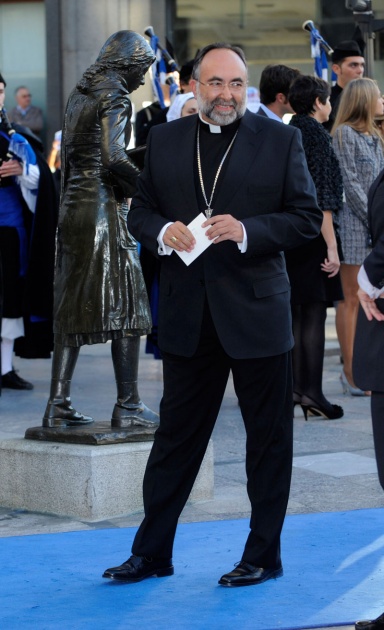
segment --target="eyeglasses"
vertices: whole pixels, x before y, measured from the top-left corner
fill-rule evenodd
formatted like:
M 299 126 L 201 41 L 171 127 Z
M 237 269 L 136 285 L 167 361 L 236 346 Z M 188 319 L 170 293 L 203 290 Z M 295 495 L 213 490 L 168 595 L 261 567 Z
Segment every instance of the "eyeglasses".
M 200 80 L 196 79 L 196 81 L 202 85 L 211 89 L 212 91 L 219 92 L 223 91 L 227 86 L 230 91 L 235 93 L 242 91 L 247 84 L 241 81 L 232 81 L 228 83 L 218 80 L 213 80 L 206 83 L 201 82 Z
M 28 93 L 29 94 L 21 94 L 20 96 L 23 98 L 28 98 L 32 97 L 32 95 Z

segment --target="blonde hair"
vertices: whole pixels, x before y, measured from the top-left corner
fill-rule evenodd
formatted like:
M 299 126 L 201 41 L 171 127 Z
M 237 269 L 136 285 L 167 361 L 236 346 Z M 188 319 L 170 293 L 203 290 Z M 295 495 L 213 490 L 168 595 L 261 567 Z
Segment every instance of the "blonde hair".
M 345 124 L 350 126 L 355 130 L 364 133 L 377 136 L 381 138 L 374 121 L 379 89 L 377 82 L 369 78 L 358 78 L 350 81 L 343 90 L 341 95 L 338 109 L 331 133 L 333 136 L 338 127 Z

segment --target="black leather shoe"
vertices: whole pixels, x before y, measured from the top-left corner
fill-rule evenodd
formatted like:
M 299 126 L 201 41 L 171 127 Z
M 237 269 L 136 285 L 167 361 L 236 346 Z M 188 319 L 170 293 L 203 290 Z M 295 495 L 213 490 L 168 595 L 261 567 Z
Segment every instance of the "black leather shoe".
M 174 574 L 174 568 L 172 564 L 172 559 L 161 559 L 146 557 L 132 555 L 129 559 L 120 566 L 111 568 L 106 570 L 102 577 L 127 582 L 137 582 L 153 576 L 160 577 L 170 576 Z
M 11 371 L 5 374 L 1 378 L 1 383 L 3 388 L 7 388 L 19 390 L 31 390 L 34 388 L 33 384 L 23 379 L 17 374 L 15 370 L 11 370 Z
M 374 620 L 369 620 L 357 621 L 355 624 L 355 629 L 358 630 L 384 630 L 384 613 Z
M 283 570 L 281 566 L 276 568 L 265 568 L 256 567 L 244 561 L 241 561 L 236 565 L 234 570 L 222 576 L 218 583 L 224 586 L 243 586 L 259 584 L 273 578 L 275 579 L 283 575 Z

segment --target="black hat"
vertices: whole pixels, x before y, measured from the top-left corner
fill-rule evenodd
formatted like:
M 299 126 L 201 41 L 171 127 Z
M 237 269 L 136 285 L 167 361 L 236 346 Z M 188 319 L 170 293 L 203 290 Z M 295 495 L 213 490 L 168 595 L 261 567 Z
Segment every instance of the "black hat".
M 332 62 L 335 63 L 347 57 L 364 56 L 357 42 L 353 40 L 348 40 L 339 43 L 335 48 L 332 57 Z
M 0 74 L 0 83 L 3 83 L 4 85 L 4 87 L 6 87 L 6 83 L 1 73 Z

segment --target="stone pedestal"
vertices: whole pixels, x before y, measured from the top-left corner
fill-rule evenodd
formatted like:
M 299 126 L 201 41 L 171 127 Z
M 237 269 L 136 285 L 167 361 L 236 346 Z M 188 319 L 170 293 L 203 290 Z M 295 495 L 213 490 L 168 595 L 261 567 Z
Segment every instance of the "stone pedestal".
M 147 460 L 153 441 L 123 443 L 98 446 L 50 442 L 42 442 L 38 440 L 11 439 L 0 441 L 0 506 L 65 516 L 93 522 L 134 513 L 143 510 L 142 495 L 142 481 Z M 189 502 L 211 499 L 213 495 L 213 447 L 210 441 L 200 472 L 190 496 Z

